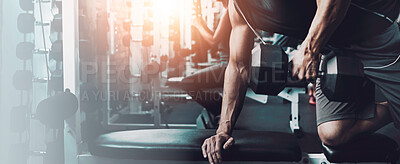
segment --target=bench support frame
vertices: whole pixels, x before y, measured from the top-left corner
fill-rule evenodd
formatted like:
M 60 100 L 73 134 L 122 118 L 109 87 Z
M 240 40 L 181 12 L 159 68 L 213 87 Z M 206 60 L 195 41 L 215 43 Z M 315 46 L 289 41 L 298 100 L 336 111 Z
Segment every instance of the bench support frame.
M 291 131 L 296 134 L 297 133 L 301 130 L 299 122 L 299 96 L 300 94 L 304 94 L 306 93 L 305 88 L 294 88 L 286 87 L 278 96 L 280 97 L 291 102 L 291 114 L 289 123 Z

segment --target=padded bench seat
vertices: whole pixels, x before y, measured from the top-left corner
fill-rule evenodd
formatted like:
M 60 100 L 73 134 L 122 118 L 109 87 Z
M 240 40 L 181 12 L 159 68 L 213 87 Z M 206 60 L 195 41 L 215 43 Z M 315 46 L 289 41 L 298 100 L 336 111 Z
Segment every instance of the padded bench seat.
M 379 162 L 394 163 L 398 160 L 399 156 L 399 147 L 397 143 L 389 137 L 379 134 L 373 134 L 371 135 L 361 136 L 350 143 L 340 146 L 333 147 L 329 146 L 323 145 L 323 150 L 325 155 L 330 162 L 339 163 L 346 162 L 350 163 L 369 162 Z
M 124 159 L 147 160 L 163 160 L 186 161 L 202 161 L 207 160 L 202 157 L 201 148 L 204 139 L 215 134 L 215 130 L 181 129 L 156 129 L 152 130 L 138 130 L 115 132 L 102 135 L 97 138 L 93 143 L 89 144 L 89 149 L 92 155 L 102 157 Z M 301 160 L 301 151 L 295 137 L 288 133 L 270 132 L 242 131 L 237 130 L 233 134 L 235 141 L 234 146 L 223 152 L 224 161 L 285 161 L 292 162 Z

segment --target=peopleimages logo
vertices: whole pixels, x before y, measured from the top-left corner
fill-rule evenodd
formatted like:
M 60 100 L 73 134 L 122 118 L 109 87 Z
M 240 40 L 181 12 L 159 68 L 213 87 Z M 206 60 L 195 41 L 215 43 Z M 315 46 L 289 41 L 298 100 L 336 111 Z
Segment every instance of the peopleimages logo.
M 99 64 L 95 62 L 86 62 L 82 61 L 81 66 L 80 79 L 82 83 L 86 83 L 90 81 L 94 77 L 101 75 L 99 81 L 102 84 L 108 84 L 106 83 L 114 84 L 118 83 L 123 84 L 130 84 L 137 83 L 143 81 L 150 81 L 155 78 L 159 78 L 160 73 L 164 71 L 159 64 L 155 64 L 151 63 L 145 66 L 137 65 L 121 64 L 117 62 L 103 63 Z M 183 81 L 181 82 L 186 84 L 197 83 L 206 83 L 204 84 L 213 83 L 219 83 L 223 82 L 224 78 L 224 71 L 204 71 L 197 76 Z M 183 66 L 176 68 L 178 69 L 174 71 L 178 74 L 186 77 L 194 75 L 188 74 L 186 68 L 184 64 L 178 64 Z M 227 67 L 226 66 L 220 67 L 224 69 Z M 131 73 L 135 71 L 137 73 Z
M 109 91 L 111 92 L 96 90 L 81 90 L 80 101 L 83 102 L 106 102 L 107 100 L 114 101 L 124 101 L 128 102 L 134 100 L 142 102 L 149 101 L 154 101 L 155 96 L 159 96 L 160 101 L 182 101 L 182 99 L 190 99 L 194 98 L 198 101 L 221 101 L 222 96 L 221 96 L 219 91 L 189 91 L 185 93 L 178 91 L 171 91 L 161 92 L 157 91 L 153 92 L 145 90 L 139 92 L 135 92 L 126 90 L 116 91 Z

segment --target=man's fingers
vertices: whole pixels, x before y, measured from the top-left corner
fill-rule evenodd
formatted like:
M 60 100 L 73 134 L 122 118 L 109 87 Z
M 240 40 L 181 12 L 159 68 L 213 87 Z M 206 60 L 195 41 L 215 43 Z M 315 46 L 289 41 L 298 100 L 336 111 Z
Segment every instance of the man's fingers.
M 219 151 L 216 151 L 215 155 L 216 153 L 216 159 L 217 157 L 216 161 L 219 163 L 222 163 L 222 156 L 221 151 L 217 150 Z
M 219 164 L 218 159 L 216 155 L 216 154 L 215 150 L 213 154 L 212 152 L 212 156 L 214 163 L 212 164 Z
M 318 74 L 318 69 L 314 69 L 314 71 L 312 73 L 312 78 L 315 79 L 317 78 Z
M 313 68 L 312 75 L 311 75 L 313 79 L 316 79 L 318 75 L 319 67 L 319 62 L 315 62 L 317 63 L 314 63 Z
M 213 159 L 211 154 L 208 154 L 208 159 L 210 164 L 214 164 Z
M 222 163 L 221 146 L 222 147 L 221 139 L 216 139 L 215 152 L 215 153 L 217 160 L 218 163 Z
M 210 140 L 211 139 L 207 139 L 209 140 L 207 143 L 207 153 L 208 159 L 210 164 L 214 164 L 213 157 L 212 158 L 212 153 L 211 149 L 213 146 Z
M 203 156 L 205 159 L 207 156 L 207 139 L 206 139 L 203 144 L 202 146 L 202 150 Z
M 213 138 L 210 138 L 211 148 L 211 154 L 214 164 L 216 164 L 216 163 L 218 164 L 218 161 L 216 154 L 216 148 L 215 150 L 217 143 L 216 145 L 216 141 L 215 137 L 211 137 Z
M 298 72 L 298 76 L 299 80 L 303 80 L 304 78 L 305 73 L 305 69 L 304 68 L 300 68 Z
M 292 77 L 296 77 L 298 73 L 298 67 L 295 65 L 293 65 L 292 72 Z
M 226 134 L 224 134 L 218 135 L 220 134 L 213 136 L 205 140 L 201 147 L 203 156 L 204 158 L 208 158 L 209 163 L 212 164 L 218 164 L 222 163 L 222 148 L 225 149 L 227 149 L 234 144 L 234 139 Z M 227 141 L 226 139 L 229 137 L 229 138 Z
M 306 76 L 307 80 L 312 83 L 313 83 L 313 82 L 316 78 L 316 74 L 314 70 L 308 70 L 310 71 L 306 71 L 308 72 Z
M 306 79 L 311 82 L 312 82 L 317 78 L 318 70 L 318 62 L 315 62 L 315 61 L 311 63 L 309 67 L 307 67 L 306 74 Z
M 226 150 L 230 148 L 228 147 L 231 147 L 234 143 L 234 138 L 232 137 L 231 136 L 225 144 L 224 143 L 223 149 Z
M 294 65 L 293 72 L 292 78 L 293 76 L 296 80 L 299 79 L 300 73 L 301 68 L 302 70 L 302 65 Z
M 305 77 L 307 80 L 311 80 L 312 76 L 311 78 L 311 73 L 312 73 L 311 69 L 308 69 L 306 72 Z
M 293 64 L 292 73 L 293 73 L 293 77 L 297 76 L 299 72 L 299 70 L 301 67 L 303 61 L 303 57 L 301 56 L 304 55 L 299 52 L 301 51 L 297 51 L 294 53 L 296 53 L 293 58 L 292 60 Z

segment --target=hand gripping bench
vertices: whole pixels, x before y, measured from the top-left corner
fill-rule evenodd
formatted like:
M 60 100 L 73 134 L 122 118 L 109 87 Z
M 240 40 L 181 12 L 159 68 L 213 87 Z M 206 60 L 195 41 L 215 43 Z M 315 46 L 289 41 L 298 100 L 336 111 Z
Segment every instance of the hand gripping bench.
M 120 159 L 149 160 L 192 161 L 207 161 L 202 156 L 201 149 L 201 145 L 206 138 L 215 134 L 215 130 L 179 129 L 156 129 L 154 130 L 137 130 L 116 132 L 105 134 L 100 136 L 91 144 L 89 144 L 89 149 L 92 155 L 109 158 Z M 275 132 L 238 131 L 233 132 L 235 143 L 229 150 L 223 150 L 224 161 L 258 161 L 271 162 L 278 161 L 295 162 L 300 161 L 302 156 L 300 148 L 294 136 L 290 134 Z
M 372 162 L 379 162 L 390 163 L 395 164 L 398 159 L 400 154 L 399 151 L 399 147 L 397 143 L 393 140 L 383 135 L 379 134 L 374 134 L 370 135 L 361 136 L 353 140 L 351 143 L 340 146 L 333 147 L 329 146 L 323 145 L 323 151 L 328 161 L 336 163 L 341 163 L 345 162 L 349 163 Z

